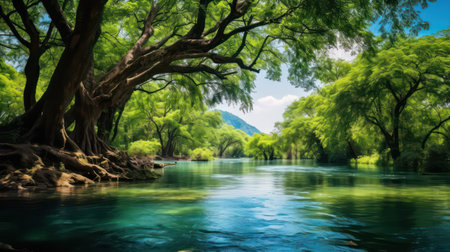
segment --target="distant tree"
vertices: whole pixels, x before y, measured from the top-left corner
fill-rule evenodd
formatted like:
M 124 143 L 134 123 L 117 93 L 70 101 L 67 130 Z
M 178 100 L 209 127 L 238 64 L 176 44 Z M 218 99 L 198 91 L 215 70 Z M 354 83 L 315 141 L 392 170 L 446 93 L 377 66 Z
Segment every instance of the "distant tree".
M 276 135 L 270 135 L 263 133 L 255 133 L 249 140 L 247 144 L 247 153 L 257 159 L 272 160 L 281 157 L 281 146 L 279 141 L 279 137 Z
M 12 67 L 6 64 L 3 59 L 0 58 L 0 123 L 6 123 L 10 121 L 17 116 L 23 113 L 23 106 L 21 97 L 23 90 L 23 85 L 25 82 L 25 78 Z
M 193 150 L 191 154 L 191 160 L 196 161 L 209 161 L 214 159 L 213 152 L 212 150 L 205 148 L 197 148 Z
M 230 125 L 224 124 L 223 126 L 216 131 L 217 143 L 216 142 L 217 150 L 217 154 L 219 157 L 223 157 L 225 152 L 229 149 L 231 149 L 231 147 L 238 146 L 242 148 L 241 146 L 244 145 L 248 136 L 247 134 L 240 130 L 236 129 Z
M 303 158 L 313 158 L 322 161 L 328 161 L 328 155 L 322 142 L 319 135 L 318 126 L 321 118 L 317 113 L 317 108 L 320 104 L 322 97 L 316 94 L 301 98 L 290 105 L 283 114 L 285 120 L 281 124 L 280 122 L 282 137 L 287 145 L 289 153 L 290 152 L 295 156 Z M 288 148 L 293 146 L 293 149 Z
M 141 157 L 153 155 L 157 154 L 157 153 L 160 148 L 160 144 L 158 141 L 154 140 L 150 141 L 142 140 L 137 140 L 139 141 L 132 142 L 128 150 L 129 154 Z
M 145 132 L 148 137 L 158 139 L 161 148 L 160 153 L 163 157 L 172 157 L 181 146 L 191 142 L 198 142 L 204 139 L 205 135 L 201 136 L 194 136 L 203 132 L 214 129 L 220 125 L 221 121 L 220 114 L 214 111 L 206 111 L 206 107 L 201 103 L 196 102 L 190 99 L 189 95 L 174 91 L 163 91 L 154 95 L 140 94 L 135 101 L 141 113 L 146 116 L 139 123 L 145 123 Z

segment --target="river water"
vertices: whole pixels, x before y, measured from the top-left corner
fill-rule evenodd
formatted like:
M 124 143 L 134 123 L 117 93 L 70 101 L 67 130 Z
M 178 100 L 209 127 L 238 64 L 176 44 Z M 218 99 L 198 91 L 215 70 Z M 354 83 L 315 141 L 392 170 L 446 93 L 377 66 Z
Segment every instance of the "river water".
M 0 193 L 0 242 L 31 251 L 249 251 L 450 251 L 450 175 L 422 175 L 394 172 L 388 169 L 382 170 L 367 166 L 356 167 L 324 165 L 318 165 L 310 161 L 256 161 L 248 159 L 222 159 L 211 162 L 178 162 L 177 166 L 166 168 L 164 177 L 150 183 L 115 183 L 83 188 L 53 190 L 37 192 Z

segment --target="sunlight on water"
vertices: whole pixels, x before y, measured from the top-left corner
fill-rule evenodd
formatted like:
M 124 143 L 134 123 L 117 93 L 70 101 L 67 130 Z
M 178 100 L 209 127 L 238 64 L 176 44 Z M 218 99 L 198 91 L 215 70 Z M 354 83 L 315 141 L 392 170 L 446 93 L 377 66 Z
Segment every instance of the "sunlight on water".
M 330 166 L 318 165 L 310 161 L 255 161 L 248 159 L 225 159 L 212 162 L 179 162 L 177 166 L 165 168 L 165 176 L 152 183 L 113 183 L 84 188 L 80 187 L 36 192 L 0 193 L 0 242 L 10 244 L 16 248 L 37 251 L 61 250 L 68 251 L 96 250 L 113 251 L 144 251 L 153 250 L 176 251 L 229 250 L 304 251 L 349 251 L 400 250 L 443 251 L 450 247 L 450 182 L 449 175 L 422 175 L 363 167 Z
M 138 198 L 143 200 L 164 201 L 194 201 L 202 199 L 206 197 L 207 192 L 199 190 L 195 190 L 184 188 L 169 189 L 165 189 L 159 188 L 160 189 L 152 188 L 138 188 L 128 187 L 126 188 L 120 188 L 106 189 L 95 192 L 99 195 L 110 197 L 121 198 Z

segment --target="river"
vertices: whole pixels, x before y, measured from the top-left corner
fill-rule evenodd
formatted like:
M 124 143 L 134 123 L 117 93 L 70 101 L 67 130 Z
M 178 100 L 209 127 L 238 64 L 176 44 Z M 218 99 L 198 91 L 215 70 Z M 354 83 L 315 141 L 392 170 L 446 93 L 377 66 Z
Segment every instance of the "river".
M 103 184 L 89 187 L 63 188 L 33 192 L 0 193 L 0 243 L 11 244 L 14 248 L 36 251 L 243 251 L 437 251 L 444 251 L 450 249 L 450 175 L 422 175 L 364 166 L 355 167 L 317 164 L 311 161 L 256 161 L 248 159 L 221 159 L 210 162 L 180 162 L 175 166 L 167 167 L 163 177 L 153 182 Z

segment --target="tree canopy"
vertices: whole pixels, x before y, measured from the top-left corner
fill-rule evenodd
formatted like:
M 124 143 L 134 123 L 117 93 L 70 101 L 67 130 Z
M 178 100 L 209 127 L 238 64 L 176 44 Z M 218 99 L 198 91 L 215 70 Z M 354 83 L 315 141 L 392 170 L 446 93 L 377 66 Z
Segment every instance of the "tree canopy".
M 450 64 L 448 56 L 450 52 L 449 37 L 426 36 L 421 38 L 400 38 L 394 43 L 389 42 L 382 45 L 375 54 L 368 57 L 361 55 L 350 66 L 343 75 L 321 88 L 315 93 L 291 104 L 284 114 L 285 121 L 280 123 L 283 137 L 288 140 L 291 147 L 303 146 L 304 151 L 312 152 L 311 157 L 324 161 L 333 160 L 332 156 L 346 156 L 342 151 L 347 148 L 347 158 L 355 158 L 359 155 L 369 155 L 374 152 L 381 153 L 385 150 L 389 151 L 390 157 L 401 166 L 417 167 L 417 164 L 410 164 L 408 160 L 416 159 L 416 163 L 421 161 L 426 152 L 440 145 L 441 151 L 448 150 L 449 144 L 448 130 L 450 118 L 449 98 L 450 94 L 449 72 Z M 323 76 L 332 76 L 333 70 L 342 62 L 334 62 L 335 67 L 322 67 Z
M 115 125 L 120 118 L 126 105 L 136 90 L 151 94 L 169 87 L 184 92 L 208 105 L 224 102 L 238 102 L 243 109 L 250 109 L 252 103 L 250 94 L 254 86 L 255 74 L 265 69 L 268 79 L 280 80 L 282 63 L 289 63 L 289 80 L 294 85 L 309 88 L 315 83 L 312 74 L 320 59 L 317 55 L 338 44 L 346 48 L 357 42 L 362 49 L 373 48 L 373 36 L 367 28 L 377 20 L 384 35 L 393 36 L 407 29 L 414 32 L 427 27 L 427 23 L 420 19 L 416 5 L 427 6 L 427 0 L 364 0 L 360 1 L 324 0 L 257 1 L 245 0 L 228 0 L 216 1 L 208 0 L 186 1 L 161 0 L 157 1 L 56 0 L 3 0 L 0 7 L 0 32 L 0 53 L 4 60 L 12 64 L 24 74 L 23 101 L 24 113 L 1 127 L 0 142 L 15 143 L 49 145 L 54 155 L 58 150 L 71 152 L 69 159 L 80 169 L 86 165 L 73 159 L 75 153 L 107 159 L 98 163 L 107 163 L 114 167 L 114 160 L 125 160 L 109 142 L 114 139 Z M 111 178 L 109 171 L 102 171 L 100 176 L 98 172 L 86 172 L 93 178 Z M 50 165 L 57 157 L 44 160 Z M 31 154 L 31 164 L 39 161 Z M 123 166 L 133 166 L 128 162 Z

